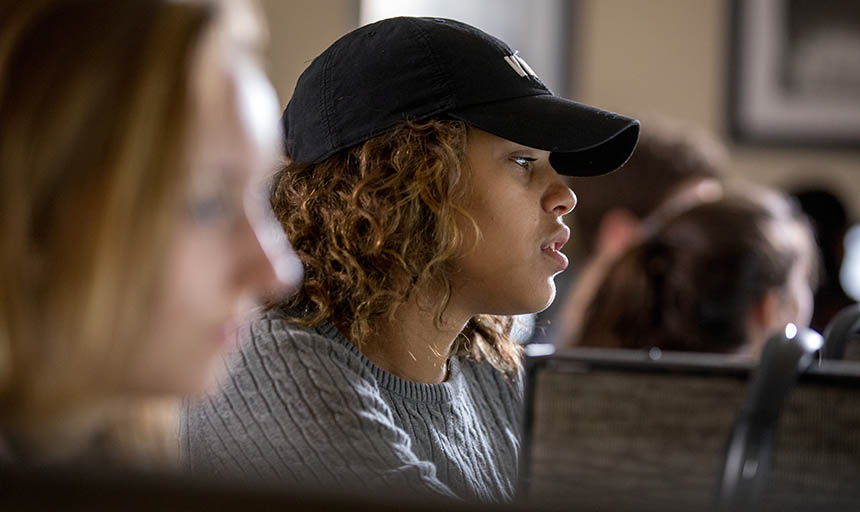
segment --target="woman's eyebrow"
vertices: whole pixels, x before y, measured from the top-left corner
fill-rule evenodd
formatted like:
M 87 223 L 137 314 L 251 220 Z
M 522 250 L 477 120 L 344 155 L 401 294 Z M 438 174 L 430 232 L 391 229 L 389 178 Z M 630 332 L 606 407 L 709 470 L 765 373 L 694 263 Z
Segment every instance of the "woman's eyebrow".
M 529 147 L 520 144 L 516 144 L 508 150 L 508 154 L 515 154 L 521 156 L 526 155 L 533 158 L 537 159 L 548 158 L 550 153 L 547 151 Z

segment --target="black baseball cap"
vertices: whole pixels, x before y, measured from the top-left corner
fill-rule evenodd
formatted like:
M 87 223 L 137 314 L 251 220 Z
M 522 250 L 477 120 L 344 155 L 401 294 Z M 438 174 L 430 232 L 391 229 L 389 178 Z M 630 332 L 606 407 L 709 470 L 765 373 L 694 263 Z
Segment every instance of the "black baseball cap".
M 437 18 L 398 17 L 387 19 L 361 27 L 341 37 L 312 62 L 299 78 L 295 91 L 282 117 L 287 155 L 295 162 L 318 163 L 336 153 L 388 131 L 405 120 L 418 121 L 433 118 L 456 118 L 487 132 L 523 145 L 551 152 L 550 163 L 561 175 L 592 176 L 611 172 L 625 163 L 634 150 L 639 134 L 639 121 L 556 96 L 546 87 L 524 59 L 503 42 L 472 26 L 453 20 Z

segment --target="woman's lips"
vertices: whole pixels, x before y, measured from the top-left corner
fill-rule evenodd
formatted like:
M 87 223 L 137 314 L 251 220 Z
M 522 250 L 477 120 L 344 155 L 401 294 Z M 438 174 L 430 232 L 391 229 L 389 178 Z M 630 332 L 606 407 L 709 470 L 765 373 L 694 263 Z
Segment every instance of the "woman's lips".
M 561 271 L 565 270 L 568 265 L 568 258 L 560 250 L 570 237 L 570 229 L 566 226 L 562 226 L 556 233 L 541 246 L 541 251 L 546 255 L 554 260 Z
M 542 252 L 554 261 L 562 272 L 564 270 L 568 267 L 568 258 L 560 251 L 562 243 L 557 243 L 548 246 L 542 249 Z

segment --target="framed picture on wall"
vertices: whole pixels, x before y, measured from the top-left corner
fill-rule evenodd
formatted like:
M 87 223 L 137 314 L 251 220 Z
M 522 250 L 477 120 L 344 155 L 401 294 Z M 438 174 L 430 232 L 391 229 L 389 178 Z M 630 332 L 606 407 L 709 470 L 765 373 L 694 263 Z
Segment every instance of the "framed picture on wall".
M 860 2 L 855 0 L 733 0 L 732 47 L 730 60 L 729 117 L 731 133 L 736 142 L 754 144 L 855 148 L 860 149 Z

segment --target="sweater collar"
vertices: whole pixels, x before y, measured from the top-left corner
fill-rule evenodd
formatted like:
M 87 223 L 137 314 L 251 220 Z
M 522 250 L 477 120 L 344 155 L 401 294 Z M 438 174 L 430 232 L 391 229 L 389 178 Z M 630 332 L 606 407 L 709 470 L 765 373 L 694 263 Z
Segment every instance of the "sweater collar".
M 317 326 L 315 330 L 322 335 L 344 346 L 354 354 L 369 370 L 374 377 L 379 387 L 393 393 L 412 400 L 429 403 L 444 403 L 452 401 L 464 393 L 465 385 L 459 358 L 455 356 L 450 357 L 448 363 L 448 376 L 445 381 L 437 384 L 422 383 L 404 379 L 381 368 L 368 358 L 333 325 L 326 322 Z

